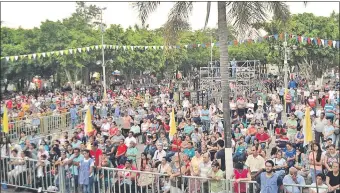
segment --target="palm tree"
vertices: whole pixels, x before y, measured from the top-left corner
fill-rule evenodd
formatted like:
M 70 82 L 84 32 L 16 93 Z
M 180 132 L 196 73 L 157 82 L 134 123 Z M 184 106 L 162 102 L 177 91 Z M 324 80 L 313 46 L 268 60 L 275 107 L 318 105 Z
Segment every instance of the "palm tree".
M 233 166 L 232 163 L 232 147 L 230 115 L 230 110 L 229 101 L 230 97 L 229 88 L 229 73 L 228 50 L 227 41 L 228 33 L 227 26 L 230 22 L 238 32 L 246 32 L 250 28 L 252 24 L 265 21 L 271 12 L 275 18 L 279 18 L 284 21 L 287 21 L 290 14 L 288 7 L 285 3 L 279 2 L 218 2 L 218 31 L 219 37 L 220 59 L 221 80 L 222 88 L 223 112 L 225 136 L 226 174 L 228 179 L 231 175 Z M 188 29 L 188 22 L 189 16 L 192 12 L 193 8 L 193 2 L 175 2 L 169 14 L 168 19 L 165 25 L 165 41 L 166 45 L 175 44 L 178 40 L 179 32 Z M 150 14 L 155 11 L 160 4 L 160 2 L 137 2 L 133 4 L 139 14 L 139 18 L 144 26 Z M 209 20 L 211 2 L 207 2 L 207 12 L 204 29 L 206 27 Z

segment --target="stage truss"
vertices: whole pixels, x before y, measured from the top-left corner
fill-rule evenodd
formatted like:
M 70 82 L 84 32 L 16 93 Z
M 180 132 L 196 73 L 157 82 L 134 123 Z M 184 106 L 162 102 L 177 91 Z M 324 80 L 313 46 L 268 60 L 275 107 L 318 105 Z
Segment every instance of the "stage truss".
M 260 75 L 262 72 L 263 64 L 262 66 L 259 60 L 248 60 L 244 61 L 236 61 L 236 72 L 234 76 L 232 76 L 232 69 L 230 61 L 229 64 L 229 88 L 233 95 L 238 94 L 247 95 L 245 94 L 250 93 L 250 90 L 257 87 L 260 79 Z M 220 68 L 217 61 L 211 65 L 207 67 L 200 67 L 200 90 L 205 90 L 210 91 L 211 95 L 215 98 L 215 101 L 220 100 L 221 96 L 221 81 Z

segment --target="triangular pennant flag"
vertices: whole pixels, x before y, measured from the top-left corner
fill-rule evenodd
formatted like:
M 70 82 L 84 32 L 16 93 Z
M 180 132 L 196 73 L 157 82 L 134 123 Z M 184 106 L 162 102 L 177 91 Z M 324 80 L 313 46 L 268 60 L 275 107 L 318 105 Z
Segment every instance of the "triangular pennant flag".
M 280 33 L 279 38 L 281 40 L 283 40 L 283 33 Z
M 321 41 L 318 37 L 317 39 L 317 45 L 320 45 L 321 43 Z M 323 42 L 323 41 L 322 40 L 322 42 Z
M 9 57 L 7 55 L 6 60 L 7 61 L 9 61 Z
M 31 60 L 32 56 L 32 54 L 28 54 L 28 59 Z
M 86 49 L 89 53 L 90 50 L 90 47 L 86 47 Z
M 40 58 L 41 57 L 41 53 L 37 53 L 37 57 Z
M 336 48 L 336 41 L 333 41 L 333 48 Z
M 112 45 L 109 45 L 109 49 L 112 49 Z
M 103 45 L 103 48 L 106 49 L 106 45 Z
M 200 47 L 201 45 L 202 44 L 198 44 L 197 47 Z
M 61 55 L 60 51 L 56 51 L 55 54 L 57 56 L 59 56 L 59 52 Z
M 339 49 L 340 47 L 340 41 L 336 41 L 336 48 Z
M 274 36 L 275 40 L 278 40 L 278 34 L 275 34 Z
M 131 50 L 134 50 L 134 46 L 130 46 Z
M 328 40 L 328 46 L 332 47 L 333 43 L 333 41 L 332 40 Z
M 123 46 L 123 50 L 126 50 L 126 46 Z
M 93 50 L 95 47 L 96 46 L 91 46 L 89 47 Z
M 211 47 L 214 47 L 214 43 L 211 43 Z
M 154 50 L 155 48 L 156 50 L 156 46 L 152 46 Z
M 145 46 L 145 50 L 149 49 L 148 48 L 148 46 Z
M 99 45 L 99 49 L 102 49 L 102 45 Z
M 2 60 L 4 57 L 1 57 L 0 59 Z
M 325 40 L 323 39 L 321 39 L 321 43 L 324 47 L 325 43 Z
M 65 53 L 63 52 L 65 51 L 61 50 L 59 52 L 61 56 Z M 57 51 L 56 54 L 58 53 Z
M 13 63 L 14 59 L 14 56 L 10 56 L 10 59 Z
M 95 45 L 95 49 L 98 50 L 98 45 Z
M 24 55 L 20 55 L 19 58 L 22 59 L 24 58 Z M 4 57 L 0 58 L 3 59 L 3 58 Z
M 65 55 L 68 55 L 69 54 L 69 50 L 64 50 Z
M 76 54 L 77 53 L 77 49 L 73 49 L 73 53 Z
M 163 51 L 164 46 L 160 46 L 160 47 Z
M 73 52 L 73 50 L 71 49 L 69 49 L 69 54 L 72 54 Z
M 14 56 L 15 61 L 18 60 L 18 56 Z
M 184 45 L 184 46 L 187 50 L 188 46 L 188 45 Z
M 34 54 L 36 53 L 32 54 L 34 60 L 36 58 L 36 54 Z
M 82 49 L 81 48 L 77 48 L 78 52 L 81 53 Z
M 82 52 L 85 52 L 86 50 L 86 48 L 84 46 L 82 49 Z
M 42 53 L 42 56 L 45 57 L 46 53 Z

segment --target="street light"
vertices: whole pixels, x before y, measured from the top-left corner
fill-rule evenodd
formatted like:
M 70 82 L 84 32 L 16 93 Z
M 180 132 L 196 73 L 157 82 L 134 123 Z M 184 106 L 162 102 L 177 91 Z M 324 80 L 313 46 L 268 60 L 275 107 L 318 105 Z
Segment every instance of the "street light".
M 103 85 L 104 95 L 104 99 L 106 99 L 106 73 L 105 68 L 108 63 L 112 63 L 114 61 L 111 59 L 105 62 L 104 58 L 103 56 L 103 61 L 99 60 L 95 63 L 98 65 L 102 65 L 103 73 Z
M 102 7 L 104 8 L 101 8 L 101 30 L 102 34 L 101 38 L 102 54 L 102 62 L 103 66 L 102 64 L 103 70 L 103 82 L 104 94 L 104 98 L 105 100 L 107 96 L 106 93 L 106 78 L 105 73 L 106 75 L 105 69 L 105 65 L 104 48 L 104 31 L 105 31 L 103 23 L 103 11 L 106 10 L 106 7 Z M 97 63 L 97 65 L 99 65 L 101 64 L 98 64 L 98 60 Z
M 293 48 L 293 50 L 296 50 L 298 46 L 294 45 L 290 47 L 288 46 L 286 34 L 285 35 L 285 41 L 283 43 L 283 47 L 276 45 L 274 47 L 275 50 L 278 50 L 283 52 L 284 56 L 283 61 L 284 59 L 284 84 L 285 92 L 286 94 L 286 90 L 288 87 L 288 60 L 290 60 L 290 56 Z M 284 116 L 282 116 L 286 119 L 287 110 L 285 105 L 284 110 Z

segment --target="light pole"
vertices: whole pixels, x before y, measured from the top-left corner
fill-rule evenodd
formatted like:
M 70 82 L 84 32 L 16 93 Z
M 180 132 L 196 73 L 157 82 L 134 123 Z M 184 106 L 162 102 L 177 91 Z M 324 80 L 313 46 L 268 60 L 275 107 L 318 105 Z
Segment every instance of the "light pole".
M 106 99 L 107 95 L 106 90 L 106 70 L 105 68 L 106 64 L 105 66 L 104 44 L 104 31 L 105 31 L 103 23 L 103 10 L 106 10 L 106 7 L 102 7 L 104 8 L 101 8 L 101 34 L 102 32 L 101 38 L 102 54 L 102 63 L 103 79 L 103 89 L 104 91 L 103 96 L 104 94 L 103 98 Z M 98 62 L 97 63 L 98 65 Z
M 105 68 L 108 63 L 112 63 L 114 61 L 111 59 L 105 62 L 104 59 L 104 52 L 103 54 L 103 58 L 102 62 L 101 60 L 99 60 L 95 63 L 98 65 L 102 65 L 103 73 L 103 88 L 104 90 L 103 99 L 106 99 L 106 75 Z
M 284 63 L 284 86 L 285 90 L 284 95 L 284 99 L 285 101 L 285 96 L 288 91 L 287 92 L 288 86 L 288 60 L 290 59 L 289 56 L 291 52 L 291 50 L 289 46 L 288 48 L 287 38 L 287 34 L 285 34 L 285 41 L 283 42 L 283 46 L 284 58 L 283 57 Z M 284 121 L 288 118 L 286 116 L 287 114 L 287 110 L 285 102 L 284 105 L 284 115 L 282 117 Z M 280 50 L 280 48 L 279 46 L 275 46 L 276 51 L 277 50 Z M 292 47 L 294 50 L 298 48 L 296 47 L 298 46 L 294 45 Z

